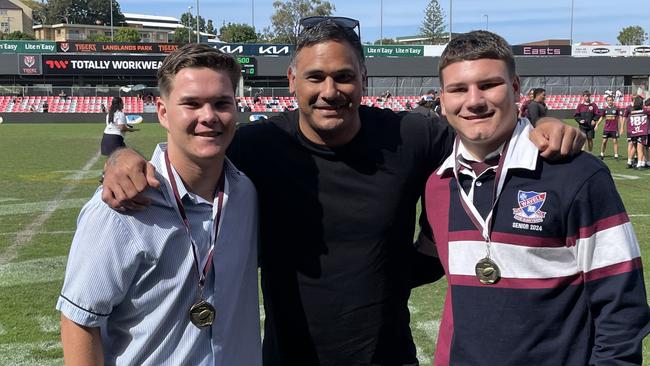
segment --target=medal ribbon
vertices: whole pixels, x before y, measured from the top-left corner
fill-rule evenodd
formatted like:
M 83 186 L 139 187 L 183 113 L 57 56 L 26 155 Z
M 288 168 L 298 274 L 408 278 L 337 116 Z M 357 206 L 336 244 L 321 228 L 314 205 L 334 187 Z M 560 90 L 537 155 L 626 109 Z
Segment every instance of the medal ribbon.
M 210 245 L 207 255 L 199 265 L 198 248 L 192 236 L 189 221 L 186 215 L 183 203 L 180 197 L 176 181 L 171 166 L 167 151 L 165 151 L 165 163 L 169 179 L 171 185 L 177 208 L 179 212 L 192 245 L 192 251 L 196 270 L 199 277 L 199 287 L 202 293 L 206 278 L 212 265 L 213 254 L 218 234 L 223 202 L 225 179 L 225 174 L 222 172 L 217 185 L 218 199 L 216 217 L 213 222 L 213 231 L 211 232 Z
M 491 230 L 493 212 L 505 182 L 506 174 L 502 173 L 508 149 L 509 141 L 504 144 L 496 171 L 494 190 L 493 191 L 492 207 L 484 220 L 462 187 L 459 180 L 460 160 L 457 154 L 460 140 L 457 136 L 454 147 L 455 161 L 454 174 L 461 201 L 462 207 L 475 226 L 481 233 L 487 244 L 487 259 L 490 256 Z

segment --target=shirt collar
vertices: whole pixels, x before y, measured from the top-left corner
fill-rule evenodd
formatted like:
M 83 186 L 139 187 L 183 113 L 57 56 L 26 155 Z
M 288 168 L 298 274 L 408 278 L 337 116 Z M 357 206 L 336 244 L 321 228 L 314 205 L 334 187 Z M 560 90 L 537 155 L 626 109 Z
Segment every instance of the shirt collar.
M 164 183 L 167 188 L 167 199 L 170 203 L 175 204 L 171 187 L 170 178 L 167 173 L 164 156 L 167 149 L 167 143 L 159 143 L 156 148 L 152 156 L 151 163 L 163 178 Z M 180 198 L 183 199 L 187 196 L 194 204 L 206 203 L 209 204 L 216 204 L 217 196 L 215 195 L 214 201 L 210 202 L 195 194 L 187 190 L 174 166 L 172 165 L 172 169 L 173 179 L 175 180 Z M 228 195 L 230 191 L 229 176 L 230 171 L 235 167 L 226 158 L 224 161 L 224 172 L 226 175 L 224 179 L 224 194 Z
M 533 125 L 526 119 L 519 119 L 511 136 L 508 150 L 504 165 L 504 169 L 520 169 L 535 170 L 537 163 L 539 151 L 533 142 L 528 137 Z M 450 169 L 454 169 L 456 157 L 461 156 L 466 159 L 473 160 L 477 160 L 467 151 L 461 140 L 458 145 L 455 145 L 451 155 L 447 158 L 436 172 L 436 174 L 441 175 Z M 487 155 L 487 157 L 491 157 L 497 154 L 500 154 L 504 144 L 502 144 L 497 150 Z

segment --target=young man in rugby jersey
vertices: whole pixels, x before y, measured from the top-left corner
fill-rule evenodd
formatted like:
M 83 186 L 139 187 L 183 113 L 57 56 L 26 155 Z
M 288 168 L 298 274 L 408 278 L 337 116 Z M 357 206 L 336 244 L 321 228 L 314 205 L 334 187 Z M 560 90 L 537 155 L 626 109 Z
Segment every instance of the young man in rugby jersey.
M 623 126 L 623 118 L 624 110 L 617 108 L 614 104 L 614 97 L 609 94 L 606 98 L 607 107 L 602 110 L 601 115 L 594 128 L 597 130 L 599 125 L 603 120 L 605 121 L 603 129 L 600 157 L 601 161 L 604 159 L 607 143 L 610 139 L 613 141 L 614 155 L 615 160 L 618 160 L 619 156 L 618 139 L 619 135 L 622 134 Z
M 628 147 L 628 158 L 627 167 L 639 170 L 646 169 L 647 149 L 649 143 L 648 126 L 650 115 L 650 110 L 644 108 L 644 102 L 642 97 L 636 96 L 633 100 L 633 104 L 626 109 L 624 116 L 626 120 Z M 637 162 L 635 167 L 632 158 L 636 152 Z
M 582 96 L 583 100 L 577 107 L 574 114 L 574 117 L 579 126 L 580 130 L 586 135 L 587 141 L 586 148 L 589 152 L 593 151 L 593 140 L 595 136 L 595 129 L 596 121 L 600 113 L 597 105 L 591 101 L 591 93 L 587 90 L 585 90 Z
M 442 54 L 439 66 L 442 109 L 458 136 L 451 156 L 428 179 L 424 198 L 428 220 L 433 230 L 437 256 L 444 267 L 449 285 L 436 350 L 435 365 L 533 365 L 538 366 L 641 365 L 642 340 L 650 330 L 650 319 L 637 240 L 607 167 L 590 154 L 580 154 L 568 161 L 551 163 L 539 155 L 527 137 L 532 127 L 526 119 L 518 119 L 514 106 L 520 86 L 511 49 L 501 37 L 485 30 L 455 36 Z

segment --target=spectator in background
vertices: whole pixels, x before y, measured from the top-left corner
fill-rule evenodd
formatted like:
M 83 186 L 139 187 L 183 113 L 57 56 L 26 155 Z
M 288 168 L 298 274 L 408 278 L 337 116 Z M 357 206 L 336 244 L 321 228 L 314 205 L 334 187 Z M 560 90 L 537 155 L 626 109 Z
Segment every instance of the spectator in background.
M 546 95 L 545 93 L 545 89 L 541 88 L 535 88 L 533 92 L 533 100 L 528 104 L 527 111 L 527 117 L 533 126 L 535 126 L 537 121 L 541 118 L 547 115 L 548 108 L 545 102 Z
M 138 130 L 131 127 L 127 124 L 127 120 L 125 115 L 123 112 L 124 104 L 121 97 L 113 97 L 108 113 L 106 116 L 106 124 L 101 143 L 101 151 L 102 155 L 108 156 L 114 151 L 121 147 L 125 147 L 124 138 L 126 132 L 133 132 Z
M 382 97 L 384 101 L 388 101 L 392 96 L 391 92 L 389 91 L 391 90 L 387 90 L 380 96 Z
M 418 113 L 423 115 L 430 119 L 433 119 L 438 117 L 434 110 L 434 97 L 429 95 L 425 95 L 420 100 L 417 107 L 412 110 L 411 109 L 411 113 Z
M 101 113 L 107 113 L 107 112 L 105 104 L 101 103 L 100 108 Z
M 61 89 L 58 95 L 61 98 L 59 99 L 65 100 L 67 99 L 67 95 L 63 89 Z
M 528 104 L 533 100 L 534 94 L 534 89 L 530 89 L 527 95 L 527 99 L 522 102 L 519 111 L 519 118 L 524 118 L 527 116 L 527 112 Z
M 583 101 L 576 108 L 574 115 L 575 120 L 578 122 L 580 130 L 585 133 L 587 140 L 586 148 L 588 152 L 593 152 L 593 141 L 595 134 L 594 127 L 595 129 L 596 121 L 600 114 L 598 107 L 595 103 L 591 102 L 591 93 L 586 89 L 582 94 Z
M 620 89 L 616 89 L 615 94 L 615 102 L 618 103 L 622 101 L 623 95 Z
M 48 113 L 49 109 L 49 103 L 45 100 L 42 105 L 42 113 Z

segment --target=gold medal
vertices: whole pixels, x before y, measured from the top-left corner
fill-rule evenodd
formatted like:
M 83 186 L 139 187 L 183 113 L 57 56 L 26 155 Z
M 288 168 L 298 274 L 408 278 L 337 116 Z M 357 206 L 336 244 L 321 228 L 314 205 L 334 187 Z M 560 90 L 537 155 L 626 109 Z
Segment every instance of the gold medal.
M 481 283 L 488 285 L 494 284 L 499 281 L 500 277 L 500 270 L 497 264 L 489 258 L 486 257 L 480 260 L 479 260 L 475 267 L 475 272 L 478 279 Z
M 190 319 L 193 324 L 199 328 L 208 327 L 212 325 L 215 319 L 216 311 L 214 307 L 209 303 L 203 299 L 191 306 L 189 311 Z

